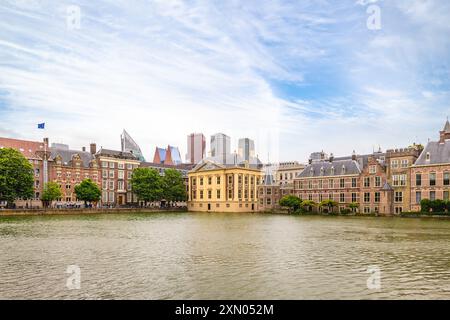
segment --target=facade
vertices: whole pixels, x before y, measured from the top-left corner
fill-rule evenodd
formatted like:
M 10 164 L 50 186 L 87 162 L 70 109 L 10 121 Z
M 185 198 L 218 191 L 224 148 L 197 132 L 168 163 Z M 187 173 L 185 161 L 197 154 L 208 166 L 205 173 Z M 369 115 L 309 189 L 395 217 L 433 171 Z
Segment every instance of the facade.
M 231 154 L 230 145 L 230 137 L 222 133 L 218 133 L 216 134 L 211 136 L 210 145 L 211 158 L 215 158 L 215 161 L 222 164 L 227 164 L 227 160 L 229 155 Z
M 102 196 L 101 200 L 103 205 L 117 206 L 125 206 L 135 204 L 137 203 L 137 198 L 131 191 L 131 183 L 130 183 L 132 172 L 135 168 L 139 167 L 140 163 L 139 159 L 133 153 L 105 149 L 101 148 L 95 155 L 98 161 L 101 172 L 101 184 Z
M 79 184 L 86 179 L 90 179 L 101 188 L 101 176 L 97 160 L 95 157 L 95 153 L 87 152 L 85 148 L 81 150 L 73 150 L 69 149 L 69 146 L 60 144 L 52 144 L 49 162 L 50 162 L 49 171 L 49 180 L 58 183 L 61 189 L 62 197 L 55 202 L 54 205 L 59 206 L 64 206 L 83 205 L 83 203 L 77 200 L 75 192 L 75 186 Z M 95 150 L 94 145 L 91 145 L 91 150 Z
M 325 200 L 335 200 L 339 205 L 339 210 L 347 209 L 350 203 L 354 203 L 359 201 L 360 193 L 359 184 L 360 186 L 360 177 L 363 167 L 363 158 L 357 159 L 355 154 L 349 159 L 335 160 L 332 156 L 328 160 L 314 161 L 310 159 L 310 163 L 305 168 L 294 180 L 294 193 L 302 200 L 310 200 L 319 203 Z
M 445 200 L 449 200 L 450 186 L 450 124 L 447 119 L 443 130 L 440 133 L 440 137 L 439 141 L 430 141 L 426 146 L 414 164 L 411 168 L 411 187 L 410 195 L 412 211 L 420 211 L 420 200 L 425 199 L 434 200 L 438 199 Z
M 365 213 L 373 213 L 385 215 L 390 215 L 392 211 L 392 198 L 393 190 L 388 182 L 386 165 L 384 160 L 383 154 L 378 154 L 378 156 L 369 156 L 367 165 L 363 169 L 360 176 L 360 199 L 357 201 L 360 205 L 360 212 Z
M 206 141 L 205 136 L 201 133 L 193 133 L 187 136 L 187 151 L 186 160 L 187 162 L 192 164 L 196 164 L 203 160 L 205 158 L 206 150 Z
M 159 164 L 172 165 L 178 165 L 182 163 L 181 156 L 178 148 L 169 145 L 166 149 L 162 148 L 156 147 L 153 160 L 153 163 Z
M 269 212 L 280 208 L 279 203 L 281 196 L 280 186 L 275 182 L 272 172 L 268 169 L 265 173 L 263 177 L 262 182 L 258 187 L 258 196 L 259 200 L 258 207 L 258 211 L 265 212 Z
M 249 166 L 245 163 L 225 165 L 206 160 L 199 164 L 192 170 L 188 174 L 189 181 L 188 196 L 188 210 L 200 212 L 254 212 L 258 210 L 258 185 L 261 183 L 262 173 L 259 168 Z
M 48 160 L 50 152 L 49 151 L 48 138 L 44 138 L 42 142 L 7 138 L 0 138 L 0 148 L 11 148 L 21 152 L 24 157 L 32 164 L 34 173 L 34 198 L 27 200 L 18 199 L 15 203 L 17 207 L 26 208 L 35 208 L 42 207 L 42 203 L 40 199 L 43 191 L 44 186 L 48 181 Z
M 251 160 L 250 159 L 250 158 L 255 157 L 255 146 L 254 141 L 248 138 L 240 138 L 238 144 L 238 153 L 240 157 L 247 161 Z
M 121 136 L 121 151 L 124 152 L 128 152 L 134 154 L 139 160 L 140 161 L 145 161 L 145 159 L 141 150 L 139 146 L 138 145 L 124 129 L 123 132 Z

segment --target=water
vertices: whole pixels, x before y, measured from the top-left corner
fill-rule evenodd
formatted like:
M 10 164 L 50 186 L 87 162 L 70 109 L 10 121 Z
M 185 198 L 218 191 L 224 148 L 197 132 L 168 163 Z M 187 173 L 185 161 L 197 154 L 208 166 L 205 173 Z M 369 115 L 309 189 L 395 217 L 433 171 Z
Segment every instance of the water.
M 184 213 L 140 214 L 109 214 L 85 216 L 0 217 L 0 298 L 39 299 L 59 298 L 66 299 L 312 299 L 418 299 L 450 299 L 450 220 L 430 220 L 386 218 L 324 217 L 306 217 L 277 215 Z M 65 284 L 71 275 L 66 273 L 68 265 L 78 265 L 81 271 L 81 289 L 69 290 Z M 367 282 L 370 274 L 365 271 L 371 266 L 377 266 L 381 273 L 381 289 L 368 289 Z

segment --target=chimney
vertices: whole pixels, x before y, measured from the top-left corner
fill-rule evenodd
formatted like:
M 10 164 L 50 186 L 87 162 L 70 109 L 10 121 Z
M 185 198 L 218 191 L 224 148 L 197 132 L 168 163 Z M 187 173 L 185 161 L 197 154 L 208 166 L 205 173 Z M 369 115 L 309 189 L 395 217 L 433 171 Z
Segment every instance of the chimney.
M 91 143 L 90 146 L 90 153 L 92 154 L 96 154 L 97 150 L 96 149 L 96 145 L 95 143 Z
M 86 151 L 86 147 L 83 146 L 82 149 L 83 153 L 84 152 Z
M 49 144 L 49 138 L 44 138 L 43 141 L 44 143 L 48 148 Z
M 352 155 L 352 160 L 355 161 L 356 159 L 356 154 L 354 149 Z
M 333 152 L 332 154 L 331 152 L 329 159 L 330 162 L 333 162 L 334 158 Z

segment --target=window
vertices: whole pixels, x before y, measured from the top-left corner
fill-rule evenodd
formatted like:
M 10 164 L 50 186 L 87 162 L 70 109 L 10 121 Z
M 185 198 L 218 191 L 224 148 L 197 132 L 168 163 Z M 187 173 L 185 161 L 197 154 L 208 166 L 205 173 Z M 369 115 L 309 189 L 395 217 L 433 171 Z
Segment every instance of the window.
M 108 162 L 102 161 L 101 164 L 102 164 L 102 168 L 107 168 L 108 166 Z M 106 197 L 104 198 L 107 198 L 107 194 Z
M 266 195 L 271 195 L 272 193 L 272 189 L 270 188 L 268 188 L 266 192 L 268 194 Z
M 334 175 L 335 174 L 335 170 L 334 165 L 331 169 L 331 175 Z
M 392 160 L 391 163 L 391 168 L 395 169 L 398 168 L 398 160 Z
M 208 190 L 208 199 L 211 199 L 212 197 L 212 191 L 210 190 Z
M 323 187 L 323 181 L 321 180 L 319 180 L 319 189 L 322 189 Z
M 366 192 L 364 194 L 364 201 L 365 203 L 369 203 L 370 201 L 370 193 Z
M 242 184 L 242 175 L 238 175 L 238 183 L 241 184 Z
M 201 177 L 200 180 L 200 185 L 203 186 L 203 177 Z
M 344 164 L 341 169 L 341 173 L 344 174 L 346 173 L 346 168 Z
M 334 181 L 335 180 L 331 179 L 329 181 L 329 188 L 334 188 Z
M 203 190 L 200 190 L 200 199 L 203 199 Z
M 133 165 L 128 163 L 127 165 L 127 169 L 130 170 L 134 169 L 133 168 Z
M 124 181 L 118 181 L 118 190 L 125 190 L 124 185 Z
M 267 205 L 271 205 L 271 198 L 267 198 L 266 201 Z
M 357 194 L 356 193 L 352 193 L 352 197 L 351 195 L 352 199 L 353 204 L 354 203 L 357 202 Z
M 322 177 L 324 173 L 324 169 L 322 166 L 320 170 L 320 174 Z
M 319 202 L 322 202 L 323 200 L 323 194 L 319 194 Z
M 123 163 L 118 163 L 118 169 L 123 169 L 121 170 L 125 169 L 125 164 Z
M 426 154 L 426 161 L 430 161 L 430 154 L 428 151 Z
M 357 186 L 357 179 L 356 178 L 352 178 L 352 188 L 356 188 Z
M 403 210 L 403 208 L 401 207 L 395 207 L 395 213 L 397 214 L 401 214 Z
M 233 196 L 233 192 L 230 188 L 230 190 L 228 190 L 228 197 L 230 200 Z
M 365 214 L 366 213 L 370 213 L 370 207 L 365 206 L 363 210 Z
M 238 192 L 238 199 L 242 199 L 242 190 L 239 189 Z
M 229 175 L 231 176 L 228 176 L 228 183 L 231 184 L 233 183 L 233 176 Z
M 250 195 L 251 199 L 254 199 L 254 191 L 253 188 L 250 192 L 250 194 L 251 196 Z
M 131 179 L 132 177 L 132 173 L 133 172 L 129 171 L 127 173 L 127 179 Z
M 110 179 L 114 179 L 114 177 L 115 175 L 113 170 L 109 170 L 109 177 Z
M 430 191 L 430 200 L 434 201 L 435 199 L 436 201 L 436 192 L 434 191 Z
M 105 180 L 103 180 L 102 183 L 102 189 L 107 189 L 108 184 L 106 183 L 109 183 Z
M 375 179 L 375 187 L 381 187 L 381 178 L 380 176 L 376 176 Z
M 248 177 L 249 176 L 245 175 L 244 180 L 245 185 L 249 184 L 248 183 Z
M 443 194 L 443 200 L 448 201 L 449 199 L 449 191 L 444 191 Z
M 447 186 L 450 185 L 450 173 L 448 172 L 444 172 L 443 179 L 443 184 Z
M 114 181 L 109 181 L 109 188 L 110 190 L 114 190 Z
M 398 202 L 403 202 L 403 192 L 395 192 L 394 199 L 395 202 L 400 203 Z
M 420 203 L 422 199 L 421 193 L 422 192 L 418 191 L 416 193 L 416 203 L 418 204 Z
M 218 190 L 217 189 L 216 194 L 217 199 L 220 199 L 220 190 Z
M 312 189 L 312 181 L 308 181 L 308 189 Z
M 114 202 L 115 197 L 114 196 L 114 192 L 109 192 L 109 202 Z
M 329 193 L 331 194 L 328 194 L 328 198 L 329 200 L 333 200 L 333 194 Z
M 340 193 L 340 202 L 343 203 L 345 202 L 345 194 L 344 193 Z
M 344 188 L 345 186 L 345 179 L 341 178 L 340 181 L 340 188 Z
M 124 171 L 120 170 L 119 172 L 118 170 L 118 179 L 124 179 Z
M 403 168 L 407 168 L 409 163 L 410 162 L 406 159 L 402 159 L 401 162 L 401 167 Z
M 406 174 L 401 174 L 403 175 L 393 175 L 393 186 L 406 186 L 406 182 L 407 178 Z
M 436 184 L 436 173 L 430 173 L 429 176 L 429 185 L 431 186 L 435 186 Z
M 417 175 L 416 173 L 416 186 L 421 186 L 422 184 L 422 176 L 419 172 Z
M 372 165 L 370 166 L 369 167 L 369 173 L 371 174 L 375 174 L 377 170 L 376 171 L 377 167 L 376 165 Z
M 247 199 L 248 199 L 248 191 L 246 188 L 244 191 L 244 198 Z
M 370 187 L 370 177 L 364 177 L 364 187 Z
M 212 183 L 212 177 L 208 177 L 208 185 L 211 185 Z
M 380 201 L 380 192 L 375 192 L 374 197 L 374 201 L 377 203 L 381 202 Z
M 115 163 L 114 162 L 110 162 L 109 164 L 109 168 L 114 169 L 115 167 Z

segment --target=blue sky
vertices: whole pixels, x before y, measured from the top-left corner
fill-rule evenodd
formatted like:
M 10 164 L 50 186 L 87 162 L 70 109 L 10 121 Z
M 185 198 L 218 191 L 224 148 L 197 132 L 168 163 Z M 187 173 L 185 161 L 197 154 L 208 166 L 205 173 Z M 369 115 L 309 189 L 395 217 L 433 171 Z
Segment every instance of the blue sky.
M 65 142 L 77 149 L 92 142 L 108 148 L 120 148 L 119 135 L 124 127 L 140 145 L 146 157 L 151 158 L 156 145 L 178 145 L 183 155 L 186 150 L 186 134 L 202 131 L 207 137 L 216 132 L 223 132 L 231 136 L 234 149 L 240 136 L 255 139 L 257 152 L 262 160 L 297 160 L 305 162 L 311 152 L 323 150 L 339 155 L 370 152 L 380 145 L 383 149 L 407 146 L 413 142 L 426 143 L 428 138 L 435 139 L 450 110 L 450 2 L 445 0 L 418 0 L 214 1 L 32 1 L 2 0 L 0 4 L 0 136 L 40 139 L 46 134 L 54 142 Z M 382 28 L 372 31 L 367 26 L 369 6 L 378 6 Z M 80 8 L 80 28 L 74 28 L 68 19 L 70 5 Z M 36 123 L 46 121 L 46 132 L 36 130 Z

